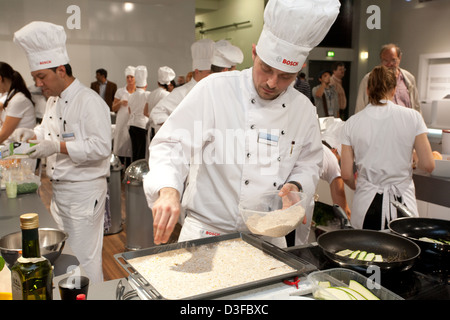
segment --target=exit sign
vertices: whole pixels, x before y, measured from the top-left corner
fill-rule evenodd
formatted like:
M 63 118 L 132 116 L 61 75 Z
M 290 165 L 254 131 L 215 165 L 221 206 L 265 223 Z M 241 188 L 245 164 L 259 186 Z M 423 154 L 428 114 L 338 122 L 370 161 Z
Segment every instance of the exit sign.
M 334 57 L 335 56 L 335 52 L 333 51 L 328 51 L 326 53 L 328 58 L 329 57 Z

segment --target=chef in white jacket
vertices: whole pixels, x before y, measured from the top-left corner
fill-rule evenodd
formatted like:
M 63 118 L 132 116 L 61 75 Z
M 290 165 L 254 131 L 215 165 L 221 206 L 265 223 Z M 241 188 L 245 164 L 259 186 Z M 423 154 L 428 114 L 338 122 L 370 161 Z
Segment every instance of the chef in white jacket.
M 304 232 L 297 236 L 297 242 L 306 242 L 312 214 L 313 198 L 322 161 L 322 147 L 316 111 L 310 101 L 291 86 L 310 50 L 322 40 L 337 16 L 340 5 L 338 0 L 306 1 L 269 0 L 264 15 L 265 25 L 257 45 L 253 47 L 253 68 L 242 71 L 216 73 L 200 81 L 183 100 L 154 138 L 150 148 L 149 172 L 144 179 L 144 189 L 154 217 L 154 239 L 156 244 L 167 242 L 174 228 L 182 208 L 187 215 L 182 228 L 179 241 L 247 230 L 238 210 L 238 202 L 250 198 L 257 198 L 263 193 L 281 188 L 280 194 L 301 189 L 308 194 L 307 221 Z M 278 246 L 286 246 L 285 237 L 268 239 Z M 189 173 L 189 180 L 185 189 L 185 180 Z
M 148 102 L 144 109 L 144 116 L 150 117 L 150 113 L 159 101 L 166 97 L 173 90 L 173 86 L 171 86 L 172 81 L 175 79 L 176 75 L 173 69 L 167 66 L 163 66 L 158 69 L 158 88 L 152 91 L 148 97 Z M 147 126 L 147 147 L 149 144 L 155 132 L 155 126 L 150 118 L 149 119 Z M 146 159 L 148 159 L 148 148 L 146 149 Z
M 47 174 L 52 182 L 52 197 L 50 211 L 58 226 L 69 234 L 67 241 L 92 283 L 103 282 L 102 262 L 103 228 L 107 187 L 106 179 L 109 174 L 109 157 L 111 153 L 111 123 L 109 109 L 101 97 L 74 77 L 72 73 L 65 45 L 66 35 L 63 27 L 48 22 L 30 22 L 14 34 L 14 41 L 26 52 L 32 76 L 37 86 L 42 88 L 44 94 L 50 96 L 42 123 L 32 131 L 29 129 L 15 132 L 22 140 L 35 139 L 38 144 L 28 150 L 31 158 L 47 158 Z
M 193 75 L 192 79 L 187 83 L 182 86 L 176 88 L 168 95 L 159 101 L 151 111 L 149 116 L 156 133 L 183 99 L 199 81 L 211 74 L 211 63 L 214 52 L 214 41 L 207 39 L 202 39 L 195 42 L 191 45 L 192 65 Z

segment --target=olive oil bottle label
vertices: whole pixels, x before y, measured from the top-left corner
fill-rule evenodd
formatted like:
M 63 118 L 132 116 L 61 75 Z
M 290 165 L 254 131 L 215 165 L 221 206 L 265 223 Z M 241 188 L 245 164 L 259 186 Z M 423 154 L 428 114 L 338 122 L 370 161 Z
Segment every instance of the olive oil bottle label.
M 21 278 L 19 274 L 17 272 L 13 271 L 12 270 L 11 275 L 11 276 L 12 296 L 13 300 L 23 300 L 23 290 Z

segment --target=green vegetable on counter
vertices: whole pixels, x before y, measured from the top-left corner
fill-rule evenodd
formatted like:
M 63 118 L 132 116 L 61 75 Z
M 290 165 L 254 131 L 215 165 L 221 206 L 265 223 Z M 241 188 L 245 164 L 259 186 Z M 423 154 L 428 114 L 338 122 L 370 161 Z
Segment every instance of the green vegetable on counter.
M 35 183 L 33 182 L 31 183 L 26 183 L 18 184 L 17 187 L 17 194 L 21 194 L 30 193 L 37 191 L 38 187 L 39 186 Z

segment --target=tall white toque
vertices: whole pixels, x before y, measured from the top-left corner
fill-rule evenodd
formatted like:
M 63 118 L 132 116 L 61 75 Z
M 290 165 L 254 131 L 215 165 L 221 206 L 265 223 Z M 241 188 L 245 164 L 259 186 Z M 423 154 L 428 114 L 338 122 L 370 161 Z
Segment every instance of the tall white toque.
M 140 65 L 142 66 L 137 66 L 135 72 L 135 79 L 136 87 L 138 87 L 143 88 L 147 86 L 147 80 L 148 72 L 146 66 L 144 66 Z
M 340 5 L 339 0 L 269 0 L 264 12 L 264 25 L 256 49 L 257 54 L 265 63 L 274 68 L 285 72 L 294 73 L 300 71 L 310 51 L 322 41 L 338 16 Z
M 192 70 L 196 70 L 197 69 L 202 71 L 211 69 L 211 62 L 213 57 L 214 51 L 214 41 L 209 39 L 202 39 L 195 42 L 191 45 L 191 51 L 192 59 L 193 63 Z
M 46 69 L 68 64 L 70 60 L 66 48 L 66 34 L 63 27 L 52 23 L 40 21 L 35 21 L 28 24 L 16 32 L 14 35 L 13 41 L 25 51 L 29 64 L 31 72 L 38 70 Z
M 169 85 L 171 82 L 176 76 L 174 70 L 167 66 L 163 66 L 158 69 L 158 82 L 161 84 L 165 85 Z

